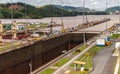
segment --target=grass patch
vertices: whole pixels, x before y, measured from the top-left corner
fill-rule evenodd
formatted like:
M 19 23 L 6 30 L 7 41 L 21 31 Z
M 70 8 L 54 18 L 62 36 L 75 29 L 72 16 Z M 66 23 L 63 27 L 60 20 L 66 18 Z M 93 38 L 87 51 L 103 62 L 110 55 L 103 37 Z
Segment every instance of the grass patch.
M 75 51 L 71 53 L 74 55 L 77 55 L 78 54 L 86 48 L 89 47 L 87 45 L 83 45 L 81 46 L 77 49 L 81 51 L 79 52 Z
M 83 51 L 83 50 L 89 46 L 85 45 L 84 45 L 80 47 L 79 46 L 79 50 Z
M 116 49 L 114 49 L 112 53 L 114 54 L 116 51 Z
M 88 72 L 86 71 L 72 71 L 68 74 L 88 74 Z
M 53 65 L 55 67 L 60 67 L 66 63 L 71 59 L 69 58 L 64 58 L 62 59 Z
M 85 58 L 87 59 L 83 60 L 87 62 L 87 64 L 85 66 L 86 69 L 92 68 L 93 67 L 92 58 L 93 57 L 89 56 Z
M 46 69 L 39 74 L 51 74 L 56 70 L 54 69 L 48 68 Z
M 76 55 L 80 53 L 80 52 L 75 51 L 71 53 L 74 55 Z
M 32 24 L 26 28 L 30 29 L 41 28 L 45 28 L 49 25 L 46 23 L 41 23 L 39 24 Z M 38 26 L 38 27 L 37 28 L 37 26 Z
M 49 25 L 46 23 L 41 23 L 40 26 L 40 28 L 45 28 Z
M 120 36 L 120 34 L 114 34 L 109 38 L 116 39 Z
M 31 24 L 33 25 L 28 26 L 28 28 L 36 28 L 36 25 L 35 24 Z
M 118 74 L 120 74 L 120 66 L 119 69 Z
M 8 50 L 13 48 L 18 47 L 21 45 L 17 43 L 10 43 L 12 44 L 8 43 L 2 46 L 0 46 L 0 51 L 4 50 Z

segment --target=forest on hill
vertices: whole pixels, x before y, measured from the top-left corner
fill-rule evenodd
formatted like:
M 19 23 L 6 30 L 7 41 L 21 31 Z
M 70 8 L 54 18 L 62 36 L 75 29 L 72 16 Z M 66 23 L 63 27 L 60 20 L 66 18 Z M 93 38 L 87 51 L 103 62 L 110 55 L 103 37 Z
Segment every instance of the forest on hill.
M 93 11 L 88 8 L 84 8 L 84 9 L 81 7 L 64 6 L 56 5 L 47 5 L 40 7 L 36 7 L 28 4 L 20 3 L 22 2 L 18 2 L 16 3 L 11 3 L 13 4 L 8 3 L 0 4 L 0 19 L 8 19 L 12 18 L 19 19 L 17 18 L 22 19 L 22 18 L 27 19 L 29 18 L 34 19 L 38 19 L 48 17 L 53 17 L 68 16 L 72 16 L 83 15 L 83 11 L 85 11 L 85 14 L 91 15 L 95 14 L 93 15 L 98 15 L 107 14 L 104 12 L 96 11 L 94 14 Z

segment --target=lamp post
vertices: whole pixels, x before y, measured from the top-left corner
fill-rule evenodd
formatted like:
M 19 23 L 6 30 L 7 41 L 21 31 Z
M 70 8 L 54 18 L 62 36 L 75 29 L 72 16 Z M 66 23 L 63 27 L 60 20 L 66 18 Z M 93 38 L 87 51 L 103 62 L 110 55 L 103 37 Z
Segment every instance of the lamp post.
M 50 34 L 53 34 L 53 26 L 56 25 L 55 20 L 55 15 L 56 17 L 55 10 L 55 5 L 53 3 L 53 14 L 54 14 L 52 19 L 51 17 L 50 29 Z
M 12 24 L 13 22 L 13 14 L 12 3 L 14 1 L 11 0 L 11 14 Z
M 40 0 L 39 3 L 37 3 L 38 8 L 41 4 L 42 7 L 43 1 L 44 0 Z M 45 36 L 46 35 L 45 31 L 43 35 Z M 41 23 L 41 20 L 38 22 Z
M 12 4 L 12 0 L 11 1 L 11 19 L 12 21 L 11 21 L 13 25 L 13 14 Z M 13 26 L 12 25 L 12 27 L 13 27 Z
M 11 27 L 12 39 L 12 45 L 14 48 L 14 27 L 13 23 L 14 23 L 13 17 L 13 13 L 12 4 L 13 1 L 11 0 L 11 19 L 12 25 L 11 23 L 12 26 Z
M 24 1 L 25 12 L 24 17 L 25 21 L 24 25 L 25 29 L 25 33 L 27 36 L 27 22 L 26 24 L 27 16 L 27 6 L 25 2 Z M 28 0 L 26 0 L 26 1 L 27 1 Z
M 85 0 L 83 0 L 83 23 L 84 29 L 83 38 L 84 46 L 86 41 L 85 36 L 85 24 L 84 26 L 85 20 Z
M 108 3 L 106 2 L 106 20 L 108 16 L 107 15 L 108 15 L 107 12 L 107 7 Z M 106 22 L 106 32 L 107 30 L 107 20 Z
M 53 23 L 53 19 L 51 17 L 50 28 L 50 35 L 54 34 L 53 33 L 53 27 L 52 29 Z
M 118 2 L 119 10 L 119 25 L 120 23 L 120 1 Z
M 93 10 L 92 21 L 94 21 L 94 4 L 93 6 Z

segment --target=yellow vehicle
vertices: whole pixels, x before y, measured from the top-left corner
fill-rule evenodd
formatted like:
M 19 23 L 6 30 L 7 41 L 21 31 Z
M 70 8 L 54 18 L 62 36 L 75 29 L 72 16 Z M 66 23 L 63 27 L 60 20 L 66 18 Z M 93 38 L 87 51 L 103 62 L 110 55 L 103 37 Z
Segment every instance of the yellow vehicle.
M 112 44 L 113 43 L 109 41 L 104 43 L 107 45 L 108 46 Z

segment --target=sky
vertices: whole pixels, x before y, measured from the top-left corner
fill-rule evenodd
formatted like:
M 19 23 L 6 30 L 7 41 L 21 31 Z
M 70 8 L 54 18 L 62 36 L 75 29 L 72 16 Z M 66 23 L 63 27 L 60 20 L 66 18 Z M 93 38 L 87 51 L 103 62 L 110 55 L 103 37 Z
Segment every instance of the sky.
M 23 2 L 36 6 L 40 6 L 50 4 L 54 4 L 58 5 L 67 6 L 82 7 L 83 5 L 83 0 L 6 0 L 0 0 L 0 3 L 5 3 L 9 2 L 10 3 L 12 1 L 13 3 L 16 2 Z M 106 2 L 107 4 L 108 2 L 107 7 L 111 7 L 120 5 L 120 0 L 85 0 L 85 7 L 92 9 L 95 8 L 93 9 L 100 10 L 105 10 L 106 8 Z

